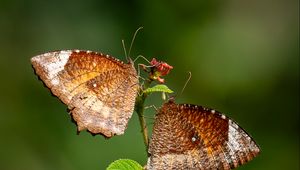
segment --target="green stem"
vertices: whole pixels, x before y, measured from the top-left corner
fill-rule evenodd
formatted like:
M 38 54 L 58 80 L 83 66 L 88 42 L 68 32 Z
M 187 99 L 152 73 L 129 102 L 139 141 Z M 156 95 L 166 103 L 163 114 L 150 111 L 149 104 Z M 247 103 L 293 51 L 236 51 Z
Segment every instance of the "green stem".
M 148 131 L 145 118 L 144 117 L 144 110 L 145 106 L 144 105 L 146 97 L 147 99 L 147 94 L 143 93 L 143 89 L 147 89 L 150 85 L 152 81 L 153 80 L 149 79 L 147 81 L 146 79 L 144 86 L 143 84 L 143 88 L 140 89 L 139 92 L 140 95 L 137 97 L 135 105 L 135 111 L 136 111 L 138 115 L 141 128 L 141 131 L 143 135 L 144 145 L 145 143 L 146 151 L 146 152 L 149 157 L 148 153 L 149 139 L 148 135 Z

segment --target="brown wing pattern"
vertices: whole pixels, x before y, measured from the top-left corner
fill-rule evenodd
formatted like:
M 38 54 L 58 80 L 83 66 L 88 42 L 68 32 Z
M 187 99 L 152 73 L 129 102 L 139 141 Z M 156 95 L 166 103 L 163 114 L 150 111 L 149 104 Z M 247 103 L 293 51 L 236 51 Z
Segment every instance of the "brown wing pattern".
M 259 148 L 250 136 L 232 120 L 227 118 L 219 112 L 194 105 L 176 104 L 172 101 L 167 102 L 169 103 L 165 103 L 156 116 L 156 120 L 153 129 L 152 138 L 150 143 L 149 152 L 151 156 L 148 158 L 147 169 L 149 170 L 172 169 L 200 169 L 204 170 L 209 169 L 223 169 L 227 170 L 235 168 L 251 160 L 259 154 Z
M 116 134 L 118 135 L 123 134 L 127 126 L 128 121 L 133 112 L 135 100 L 137 94 L 138 84 L 138 79 L 133 63 L 126 64 L 112 57 L 100 53 L 81 51 L 74 51 L 59 51 L 42 54 L 32 58 L 31 62 L 37 74 L 54 95 L 67 105 L 72 117 L 78 126 L 78 131 L 86 129 L 94 134 L 101 134 L 107 137 L 111 137 Z

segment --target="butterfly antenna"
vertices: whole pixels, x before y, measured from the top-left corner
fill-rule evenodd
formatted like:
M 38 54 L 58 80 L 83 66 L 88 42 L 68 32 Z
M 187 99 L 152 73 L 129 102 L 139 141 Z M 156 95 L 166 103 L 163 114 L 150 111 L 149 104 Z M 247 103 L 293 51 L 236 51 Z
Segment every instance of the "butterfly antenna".
M 189 70 L 188 74 L 189 72 L 189 76 L 184 85 L 180 93 L 177 97 L 182 95 L 186 87 L 192 76 L 192 74 Z
M 143 29 L 143 27 L 139 27 L 135 32 L 131 42 L 130 47 L 128 53 L 129 58 L 130 56 L 131 50 L 136 36 L 139 31 L 139 30 Z
M 139 55 L 134 59 L 133 63 L 134 62 L 140 58 L 144 59 L 147 63 L 148 62 L 149 65 L 150 63 L 150 61 L 148 59 L 141 55 Z
M 124 52 L 127 62 L 129 62 L 129 59 L 127 53 L 125 44 L 124 40 L 122 40 L 122 44 Z

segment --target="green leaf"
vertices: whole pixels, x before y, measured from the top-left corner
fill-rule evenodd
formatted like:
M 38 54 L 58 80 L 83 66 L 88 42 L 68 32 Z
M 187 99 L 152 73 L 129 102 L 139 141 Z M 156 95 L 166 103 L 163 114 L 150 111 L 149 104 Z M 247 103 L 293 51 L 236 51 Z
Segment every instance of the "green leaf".
M 143 91 L 145 93 L 162 92 L 168 93 L 172 93 L 174 92 L 165 85 L 161 84 L 158 85 L 156 85 L 152 87 L 148 88 Z
M 140 164 L 133 160 L 127 159 L 121 159 L 117 160 L 113 162 L 108 166 L 106 170 L 143 170 L 143 168 Z

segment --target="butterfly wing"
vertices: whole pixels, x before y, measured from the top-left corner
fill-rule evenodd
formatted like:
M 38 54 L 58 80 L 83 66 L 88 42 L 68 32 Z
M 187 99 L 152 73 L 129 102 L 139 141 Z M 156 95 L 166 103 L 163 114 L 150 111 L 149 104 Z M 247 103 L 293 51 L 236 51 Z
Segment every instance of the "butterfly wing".
M 116 134 L 118 135 L 123 134 L 127 126 L 128 121 L 133 113 L 134 105 L 138 87 L 138 80 L 135 68 L 132 63 L 126 64 L 112 57 L 98 53 L 86 51 L 72 50 L 60 51 L 51 52 L 36 56 L 31 59 L 32 66 L 39 77 L 51 91 L 51 92 L 67 105 L 71 115 L 78 127 L 78 132 L 86 129 L 93 134 L 101 134 L 107 137 L 111 137 Z
M 149 170 L 170 169 L 200 169 L 204 170 L 209 169 L 225 169 L 227 170 L 235 168 L 251 160 L 259 154 L 259 148 L 250 136 L 232 120 L 214 110 L 206 109 L 200 106 L 193 105 L 177 104 L 171 101 L 165 103 L 156 116 L 155 124 L 153 128 L 152 137 L 149 148 L 150 157 L 148 158 L 147 169 Z

